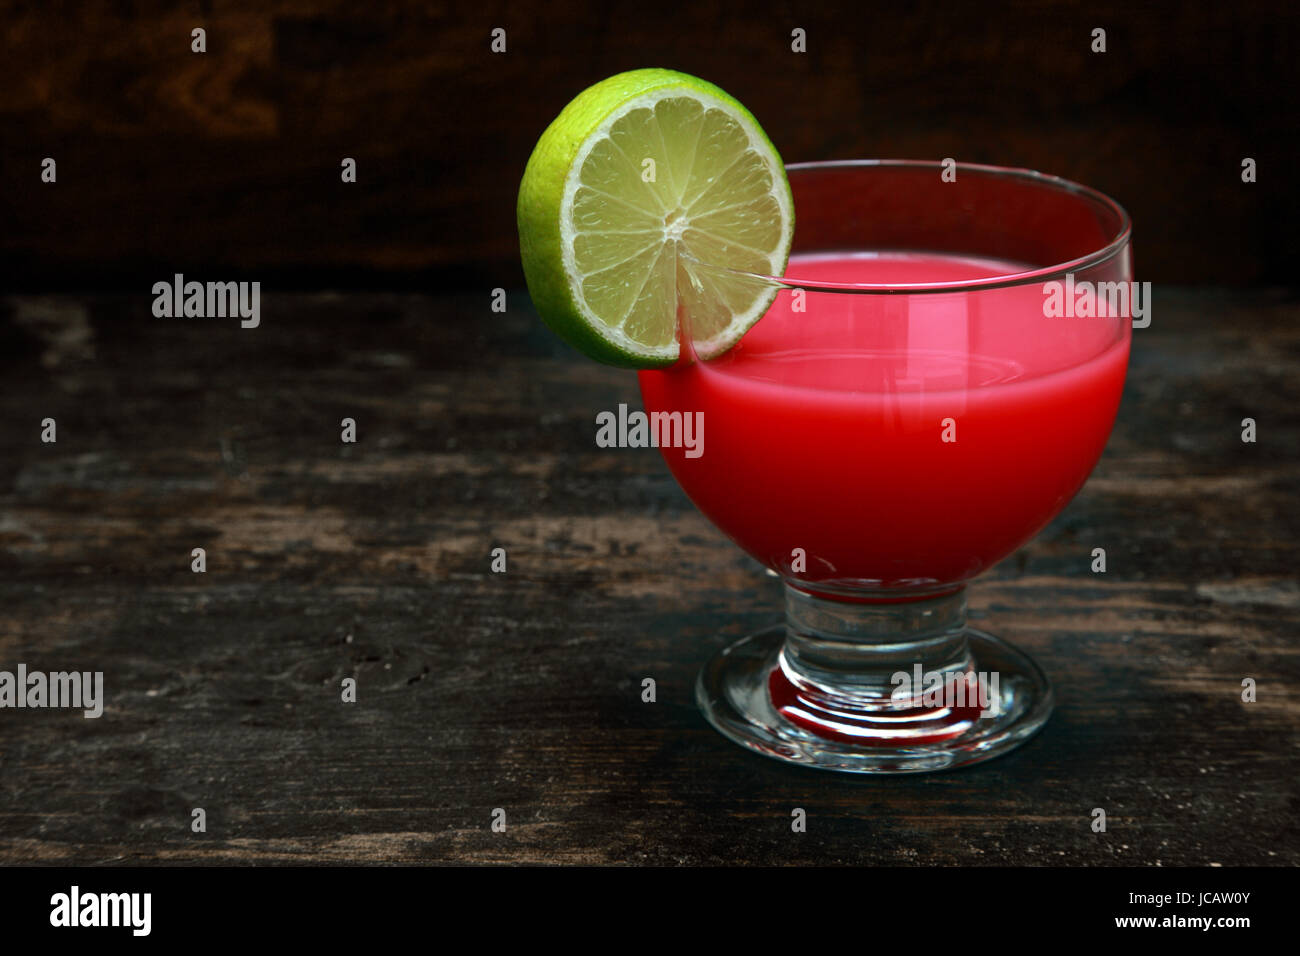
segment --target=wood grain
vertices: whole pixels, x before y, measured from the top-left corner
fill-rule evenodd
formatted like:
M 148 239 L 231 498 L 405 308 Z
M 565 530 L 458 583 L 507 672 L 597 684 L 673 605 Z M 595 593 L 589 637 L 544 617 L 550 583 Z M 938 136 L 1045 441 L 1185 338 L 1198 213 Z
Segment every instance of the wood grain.
M 1055 681 L 1059 707 L 1041 736 L 1010 756 L 956 773 L 863 782 L 783 766 L 744 752 L 709 729 L 691 702 L 696 669 L 721 644 L 778 619 L 780 588 L 694 511 L 653 450 L 597 450 L 593 411 L 639 400 L 633 375 L 578 359 L 541 327 L 520 293 L 496 316 L 486 295 L 268 295 L 258 330 L 230 321 L 152 319 L 147 295 L 10 297 L 0 320 L 0 665 L 105 671 L 107 707 L 98 721 L 59 711 L 0 711 L 0 863 L 140 863 L 432 862 L 1279 865 L 1300 863 L 1297 533 L 1300 480 L 1300 326 L 1293 296 L 1160 288 L 1152 328 L 1139 331 L 1116 433 L 1091 482 L 1051 527 L 972 589 L 973 619 L 1032 651 Z M 507 548 L 509 572 L 489 573 L 489 551 Z M 356 418 L 360 442 L 340 443 L 339 420 Z M 39 421 L 57 418 L 58 444 L 41 444 Z M 1108 574 L 1089 573 L 1094 546 L 1107 548 Z M 1240 419 L 1257 418 L 1259 442 L 1240 442 Z M 191 547 L 207 549 L 207 574 L 189 571 Z M 342 678 L 358 679 L 358 703 L 340 703 Z M 1258 680 L 1258 703 L 1240 702 L 1242 677 Z M 792 808 L 808 810 L 808 833 L 790 833 Z M 190 833 L 191 808 L 207 810 L 208 833 Z M 641 678 L 657 680 L 658 703 L 640 702 Z M 1096 806 L 1107 808 L 1109 832 L 1090 832 Z M 507 810 L 507 833 L 489 829 L 495 807 Z
M 10 291 L 132 289 L 177 271 L 262 280 L 284 287 L 464 288 L 520 285 L 514 204 L 526 158 L 546 124 L 581 88 L 620 70 L 657 64 L 699 74 L 729 90 L 752 109 L 788 161 L 858 158 L 942 158 L 1036 168 L 1083 182 L 1116 196 L 1134 215 L 1139 277 L 1158 282 L 1289 283 L 1300 249 L 1294 228 L 1298 195 L 1289 168 L 1296 151 L 1298 7 L 1284 0 L 1249 6 L 1068 0 L 968 5 L 933 1 L 902 5 L 705 0 L 665 12 L 634 0 L 560 0 L 536 6 L 481 0 L 421 4 L 235 0 L 229 3 L 173 6 L 151 3 L 58 6 L 0 3 L 0 55 L 8 78 L 0 87 L 0 249 L 10 270 Z M 507 53 L 491 54 L 488 37 L 495 26 L 507 29 Z M 358 183 L 340 183 L 341 158 L 357 159 Z M 40 184 L 41 160 L 58 160 L 58 183 Z M 1258 160 L 1258 183 L 1240 182 L 1242 157 Z M 190 52 L 190 30 L 208 30 L 208 53 Z M 1107 28 L 1107 53 L 1090 52 L 1092 29 Z M 791 52 L 791 30 L 806 30 L 807 53 Z

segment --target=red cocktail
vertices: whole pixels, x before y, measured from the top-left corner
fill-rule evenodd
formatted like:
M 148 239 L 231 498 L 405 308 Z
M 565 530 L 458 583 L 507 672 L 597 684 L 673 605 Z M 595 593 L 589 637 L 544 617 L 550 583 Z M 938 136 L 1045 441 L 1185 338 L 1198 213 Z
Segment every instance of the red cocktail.
M 647 412 L 703 412 L 706 441 L 698 458 L 677 447 L 661 449 L 676 479 L 705 516 L 787 583 L 787 625 L 741 641 L 707 666 L 699 684 L 699 701 L 715 727 L 755 750 L 810 765 L 861 772 L 925 771 L 972 762 L 1008 750 L 1039 729 L 1051 710 L 1050 686 L 1034 663 L 1010 645 L 965 625 L 964 583 L 1011 553 L 1046 525 L 1081 487 L 1104 448 L 1118 408 L 1132 336 L 1127 216 L 1115 203 L 1083 187 L 1029 172 L 962 166 L 948 182 L 939 163 L 830 163 L 788 167 L 796 208 L 795 252 L 779 282 L 775 301 L 763 319 L 730 352 L 639 375 Z M 1052 309 L 1053 282 L 1065 290 L 1099 289 L 1088 309 Z

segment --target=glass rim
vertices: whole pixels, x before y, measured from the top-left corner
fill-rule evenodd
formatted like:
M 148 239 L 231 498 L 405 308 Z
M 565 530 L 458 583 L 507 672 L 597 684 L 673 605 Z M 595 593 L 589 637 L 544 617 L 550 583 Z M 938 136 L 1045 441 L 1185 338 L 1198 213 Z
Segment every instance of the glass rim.
M 1063 279 L 1068 274 L 1092 268 L 1111 260 L 1129 244 L 1133 225 L 1128 213 L 1118 202 L 1100 191 L 1065 178 L 1025 168 L 968 163 L 956 163 L 957 170 L 1028 182 L 1076 195 L 1112 212 L 1118 219 L 1118 231 L 1104 246 L 1075 259 L 1009 275 L 992 276 L 981 279 L 923 283 L 844 283 L 806 280 L 794 283 L 782 277 L 765 275 L 699 263 L 706 266 L 784 289 L 865 294 L 905 294 L 946 293 L 997 289 Z M 830 168 L 945 168 L 942 160 L 860 159 L 801 162 L 785 165 L 787 174 Z

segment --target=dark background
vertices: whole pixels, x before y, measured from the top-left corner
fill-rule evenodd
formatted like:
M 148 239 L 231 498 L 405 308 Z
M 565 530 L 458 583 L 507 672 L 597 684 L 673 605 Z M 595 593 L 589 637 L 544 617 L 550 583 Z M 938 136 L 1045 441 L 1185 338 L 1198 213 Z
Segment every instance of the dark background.
M 0 191 L 0 251 L 10 269 L 10 289 L 136 289 L 178 271 L 206 277 L 259 279 L 276 287 L 514 287 L 522 284 L 514 222 L 515 192 L 526 158 L 545 124 L 582 88 L 616 71 L 645 66 L 673 67 L 713 80 L 751 108 L 788 162 L 840 158 L 943 158 L 1035 168 L 1081 181 L 1115 196 L 1134 215 L 1137 277 L 1159 283 L 1288 283 L 1294 275 L 1297 5 L 1287 0 L 1254 4 L 1098 2 L 815 4 L 706 0 L 679 6 L 647 2 L 267 3 L 0 4 Z M 208 53 L 190 53 L 190 29 L 207 29 Z M 58 161 L 57 185 L 38 181 L 45 155 Z M 340 159 L 358 161 L 357 184 L 340 183 Z M 1241 159 L 1257 159 L 1258 183 L 1241 183 Z M 490 31 L 507 29 L 507 53 L 489 52 Z M 807 30 L 807 54 L 790 52 L 792 28 Z M 1106 28 L 1108 53 L 1091 53 L 1091 30 Z
M 105 715 L 96 721 L 58 710 L 0 711 L 0 864 L 468 862 L 1239 866 L 1300 864 L 1300 588 L 1295 573 L 1300 521 L 1300 330 L 1295 292 L 1296 4 L 1149 4 L 804 4 L 484 3 L 451 6 L 348 3 L 0 4 L 0 357 L 0 666 L 105 671 Z M 961 772 L 859 780 L 790 767 L 737 748 L 709 727 L 691 699 L 700 664 L 728 644 L 779 619 L 782 588 L 693 508 L 654 449 L 598 449 L 592 414 L 639 401 L 635 375 L 582 359 L 544 328 L 522 294 L 492 314 L 488 289 L 522 287 L 514 224 L 515 188 L 542 128 L 580 88 L 622 68 L 672 66 L 712 79 L 752 108 L 788 161 L 861 157 L 945 158 L 1036 167 L 1110 192 L 1134 213 L 1137 277 L 1155 282 L 1153 325 L 1137 331 L 1116 429 L 1088 485 L 1049 527 L 971 587 L 971 622 L 1027 650 L 1054 681 L 1057 707 L 1041 734 L 1011 754 Z M 262 324 L 152 317 L 152 283 L 179 271 L 201 280 L 262 280 Z M 339 182 L 341 157 L 358 159 L 359 183 Z M 41 157 L 58 159 L 58 184 L 39 182 Z M 208 54 L 190 53 L 190 28 L 208 29 Z M 508 53 L 487 51 L 492 27 L 508 29 Z M 1089 53 L 1092 27 L 1108 29 L 1108 54 Z M 1240 182 L 1241 157 L 1259 161 L 1259 183 Z M 808 30 L 808 54 L 788 51 L 793 27 Z M 509 551 L 509 573 L 489 573 L 495 546 Z M 58 419 L 58 443 L 40 442 L 43 417 Z M 808 833 L 791 834 L 791 808 L 807 810 Z M 358 680 L 357 704 L 340 703 L 342 679 Z M 339 442 L 343 417 L 357 420 L 357 444 Z M 1258 702 L 1241 702 L 1242 678 L 1259 680 Z M 1259 421 L 1259 441 L 1241 442 L 1242 418 Z M 193 547 L 207 549 L 207 572 L 191 573 Z M 1089 571 L 1096 546 L 1108 551 L 1105 575 Z M 658 702 L 640 701 L 643 678 L 657 680 Z M 506 834 L 489 829 L 496 807 L 510 814 Z M 1109 831 L 1090 830 L 1095 807 L 1108 811 Z

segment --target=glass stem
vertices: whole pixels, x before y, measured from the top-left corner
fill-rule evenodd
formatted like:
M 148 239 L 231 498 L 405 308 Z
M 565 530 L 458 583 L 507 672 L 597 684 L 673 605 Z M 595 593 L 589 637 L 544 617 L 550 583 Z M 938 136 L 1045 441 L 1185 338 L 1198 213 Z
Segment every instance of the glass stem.
M 889 711 L 913 706 L 909 688 L 920 694 L 917 678 L 928 680 L 937 673 L 942 681 L 968 674 L 974 667 L 966 633 L 966 596 L 964 587 L 942 595 L 888 603 L 856 603 L 815 596 L 786 584 L 786 638 L 778 662 L 786 678 L 803 699 L 830 710 L 861 712 Z

